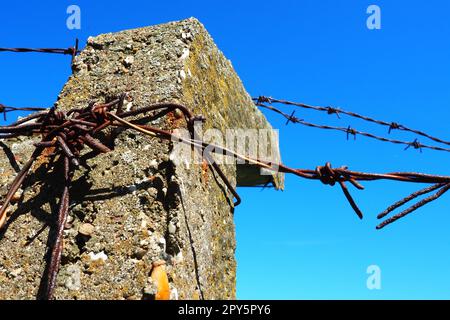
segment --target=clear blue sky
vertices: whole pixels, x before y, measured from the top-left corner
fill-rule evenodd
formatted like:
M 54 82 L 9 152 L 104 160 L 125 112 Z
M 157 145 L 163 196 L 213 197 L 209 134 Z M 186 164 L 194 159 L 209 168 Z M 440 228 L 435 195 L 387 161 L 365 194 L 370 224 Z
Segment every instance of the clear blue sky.
M 450 114 L 450 19 L 450 3 L 446 0 L 412 1 L 355 1 L 225 1 L 221 3 L 210 1 L 52 1 L 2 2 L 0 6 L 0 46 L 68 47 L 76 36 L 83 42 L 91 35 L 156 24 L 195 16 L 206 26 L 220 48 L 231 61 L 251 95 L 267 95 L 321 105 L 333 105 L 422 129 L 449 139 L 448 121 Z M 445 197 L 381 231 L 375 231 L 376 215 L 394 201 L 419 187 L 392 182 L 365 183 L 366 190 L 352 192 L 365 214 L 365 220 L 358 220 L 338 189 L 288 176 L 284 192 L 239 188 L 244 202 L 236 211 L 238 279 L 237 298 L 346 299 L 450 298 L 450 233 L 449 196 Z M 336 166 L 347 164 L 351 169 L 378 172 L 404 170 L 443 174 L 450 174 L 447 165 L 450 154 L 425 150 L 421 153 L 359 137 L 356 141 L 346 141 L 345 134 L 325 132 L 293 125 L 284 126 L 285 121 L 267 113 L 268 118 L 280 131 L 283 162 L 294 167 L 311 168 L 329 161 Z M 23 55 L 2 53 L 0 57 L 0 103 L 16 106 L 51 106 L 70 73 L 68 57 L 35 54 Z M 345 117 L 339 122 L 328 116 L 300 110 L 296 115 L 312 121 L 347 125 L 380 133 L 386 132 Z M 80 5 L 82 15 L 81 30 L 67 30 L 66 25 L 66 7 L 71 4 Z M 371 4 L 379 5 L 382 13 L 382 30 L 366 29 L 366 8 Z M 366 267 L 377 264 L 382 272 L 382 290 L 367 290 Z M 397 132 L 393 136 L 411 141 L 411 136 Z

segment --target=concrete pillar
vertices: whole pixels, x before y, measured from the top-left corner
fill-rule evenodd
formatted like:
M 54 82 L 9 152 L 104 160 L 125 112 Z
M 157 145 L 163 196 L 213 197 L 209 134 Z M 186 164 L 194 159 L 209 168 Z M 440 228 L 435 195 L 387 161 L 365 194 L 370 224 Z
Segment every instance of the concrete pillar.
M 220 178 L 204 164 L 178 163 L 170 154 L 173 144 L 127 130 L 109 129 L 100 138 L 115 149 L 111 152 L 93 157 L 86 147 L 85 164 L 75 174 L 71 194 L 70 219 L 65 229 L 63 257 L 55 295 L 56 299 L 134 299 L 151 298 L 156 290 L 150 276 L 153 261 L 165 260 L 172 299 L 234 299 L 236 277 L 234 211 L 232 196 Z M 178 102 L 207 118 L 202 130 L 215 128 L 224 134 L 227 128 L 271 128 L 262 114 L 253 104 L 231 64 L 218 49 L 200 22 L 192 18 L 178 22 L 102 35 L 88 39 L 87 45 L 74 62 L 74 72 L 58 97 L 57 106 L 62 110 L 85 106 L 92 101 L 103 102 L 124 92 L 129 94 L 124 108 L 134 109 L 158 102 Z M 0 232 L 0 299 L 32 299 L 36 297 L 46 262 L 49 224 L 54 221 L 61 185 L 58 169 L 54 170 L 46 158 L 42 156 L 26 181 L 22 198 L 12 207 L 6 231 Z M 19 138 L 2 145 L 6 152 L 0 152 L 1 196 L 5 194 L 18 166 L 22 166 L 33 149 L 31 138 Z M 232 184 L 252 185 L 273 181 L 278 189 L 282 187 L 282 175 L 260 176 L 259 171 L 247 166 L 222 165 Z M 145 119 L 150 125 L 172 129 L 186 127 L 175 111 L 158 119 L 153 113 Z M 9 161 L 7 147 L 16 155 L 16 169 Z

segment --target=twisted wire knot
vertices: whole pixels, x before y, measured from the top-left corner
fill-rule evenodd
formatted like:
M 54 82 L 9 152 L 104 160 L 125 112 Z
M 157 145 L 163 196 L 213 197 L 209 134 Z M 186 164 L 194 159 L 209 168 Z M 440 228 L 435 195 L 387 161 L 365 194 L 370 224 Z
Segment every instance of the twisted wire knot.
M 267 103 L 271 104 L 272 103 L 272 99 L 271 97 L 259 96 L 257 99 L 257 103 Z
M 64 49 L 63 53 L 65 54 L 74 56 L 75 55 L 79 52 L 77 48 L 73 47 L 68 47 L 70 48 Z
M 328 161 L 325 166 L 320 166 L 316 167 L 316 171 L 315 169 L 316 174 L 321 182 L 326 185 L 334 186 L 336 182 L 342 181 L 344 180 L 342 175 L 338 172 L 332 169 L 331 165 Z
M 394 122 L 392 122 L 389 127 L 389 129 L 388 133 L 390 134 L 392 130 L 399 129 L 400 127 L 400 125 L 398 123 Z
M 326 106 L 327 113 L 328 115 L 335 114 L 336 114 L 337 117 L 340 118 L 339 114 L 340 110 L 337 108 L 333 108 L 335 107 L 328 106 L 327 108 Z
M 66 115 L 65 113 L 61 111 L 56 111 L 58 112 L 55 112 L 54 116 L 55 120 L 61 122 L 65 120 L 66 119 Z
M 417 150 L 417 149 L 421 149 L 419 150 L 422 151 L 422 144 L 417 140 L 419 139 L 415 139 L 413 142 L 409 143 L 407 147 L 404 149 L 406 150 L 410 148 L 411 147 L 412 147 Z
M 416 149 L 417 149 L 421 148 L 421 144 L 417 141 L 417 138 L 411 145 Z
M 293 122 L 296 123 L 301 121 L 300 119 L 294 116 L 296 110 L 293 110 L 291 114 L 287 119 L 286 125 L 290 124 L 289 123 L 289 122 Z
M 191 117 L 188 121 L 189 127 L 193 127 L 197 121 L 198 122 L 205 123 L 206 121 L 206 117 L 201 114 Z
M 355 129 L 351 128 L 351 126 L 348 126 L 347 131 L 346 129 L 347 137 L 347 141 L 349 138 L 350 133 L 352 136 L 353 134 L 354 140 L 356 140 L 356 136 L 357 132 Z
M 98 105 L 94 105 L 91 110 L 93 114 L 94 113 L 98 122 L 100 119 L 104 119 L 106 118 L 106 114 L 109 110 L 109 109 L 106 105 L 100 104 Z

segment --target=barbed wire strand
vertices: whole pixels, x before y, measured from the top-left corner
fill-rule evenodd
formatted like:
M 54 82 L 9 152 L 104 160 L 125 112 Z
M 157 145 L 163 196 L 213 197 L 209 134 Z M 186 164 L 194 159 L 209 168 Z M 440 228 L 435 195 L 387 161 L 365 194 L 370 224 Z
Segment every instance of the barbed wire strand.
M 308 122 L 298 118 L 293 115 L 294 113 L 290 115 L 272 106 L 267 105 L 260 103 L 256 103 L 257 106 L 263 108 L 268 109 L 277 113 L 281 115 L 286 118 L 290 122 L 297 123 L 306 126 L 320 129 L 329 130 L 341 131 L 347 134 L 347 140 L 351 134 L 356 140 L 356 136 L 359 135 L 374 139 L 379 141 L 397 144 L 406 145 L 405 150 L 411 147 L 415 149 L 429 149 L 433 150 L 438 151 L 450 152 L 450 148 L 446 148 L 428 145 L 420 143 L 417 139 L 411 142 L 404 141 L 400 140 L 387 138 L 375 135 L 370 133 L 357 130 L 349 126 L 347 128 L 343 127 L 332 126 L 326 125 L 320 125 Z
M 445 185 L 438 191 L 438 192 L 433 195 L 429 197 L 424 199 L 412 206 L 400 213 L 396 215 L 395 215 L 379 224 L 376 228 L 381 229 L 388 225 L 409 214 L 415 211 L 421 207 L 439 198 L 444 194 L 450 189 L 450 183 L 449 183 Z
M 76 37 L 74 47 L 64 48 L 26 48 L 22 47 L 16 48 L 10 48 L 2 47 L 0 48 L 0 52 L 23 53 L 36 53 L 55 54 L 70 55 L 71 57 L 71 65 L 72 65 L 76 55 L 80 53 L 79 46 L 79 39 L 77 38 Z
M 39 53 L 58 54 L 69 55 L 73 56 L 79 53 L 80 51 L 78 48 L 79 43 L 79 39 L 75 39 L 75 44 L 73 47 L 65 48 L 22 48 L 24 47 L 16 48 L 6 48 L 2 47 L 0 48 L 0 52 L 26 53 Z
M 174 110 L 179 108 L 186 116 L 187 124 L 192 126 L 192 121 L 203 117 L 193 115 L 185 106 L 171 103 L 150 105 L 137 111 L 122 112 L 118 106 L 115 114 L 109 110 L 115 105 L 119 105 L 120 98 L 104 104 L 94 104 L 81 111 L 70 110 L 65 113 L 52 108 L 44 115 L 42 111 L 36 112 L 40 116 L 29 115 L 27 120 L 35 119 L 35 122 L 11 126 L 0 126 L 1 138 L 7 138 L 11 135 L 23 135 L 41 133 L 45 132 L 45 138 L 37 147 L 47 147 L 58 143 L 63 154 L 77 165 L 76 157 L 64 140 L 65 134 L 59 131 L 74 132 L 79 132 L 80 139 L 101 152 L 109 152 L 109 148 L 100 148 L 95 145 L 102 145 L 94 140 L 92 144 L 86 142 L 93 139 L 88 132 L 94 133 L 99 128 L 105 129 L 108 125 L 127 127 L 158 138 L 186 143 L 202 150 L 206 150 L 225 155 L 230 155 L 237 159 L 275 172 L 290 173 L 306 179 L 319 180 L 324 184 L 332 186 L 339 184 L 347 200 L 357 215 L 362 218 L 363 214 L 352 197 L 345 183 L 348 182 L 358 189 L 364 189 L 359 181 L 390 180 L 417 183 L 430 183 L 435 185 L 416 192 L 391 206 L 378 216 L 381 218 L 400 206 L 422 195 L 438 189 L 437 193 L 411 206 L 402 212 L 380 223 L 376 228 L 380 229 L 442 196 L 450 187 L 450 177 L 411 172 L 397 172 L 382 174 L 352 171 L 346 167 L 332 168 L 330 162 L 323 166 L 318 166 L 315 170 L 307 169 L 295 169 L 280 163 L 273 163 L 246 156 L 224 147 L 192 139 L 175 136 L 172 132 L 145 125 L 141 125 L 127 121 L 122 117 L 129 117 L 160 109 Z M 240 203 L 240 198 L 224 174 L 222 178 L 237 200 L 236 204 Z M 46 122 L 49 118 L 53 119 L 51 123 Z M 72 118 L 67 118 L 68 114 L 73 114 Z M 55 135 L 56 140 L 48 140 Z M 54 126 L 55 121 L 61 123 Z M 289 117 L 292 121 L 293 114 Z M 2 212 L 6 209 L 2 206 Z
M 352 183 L 357 189 L 365 189 L 356 181 L 391 180 L 418 183 L 438 183 L 441 190 L 450 184 L 450 177 L 410 172 L 398 172 L 383 174 L 379 174 L 351 171 L 346 167 L 334 168 L 328 163 L 324 166 L 319 166 L 315 170 L 305 169 L 294 169 L 281 164 L 274 164 L 255 159 L 245 156 L 223 147 L 212 144 L 207 144 L 197 140 L 184 138 L 176 136 L 169 132 L 164 130 L 134 123 L 125 120 L 111 113 L 109 115 L 123 125 L 149 135 L 181 142 L 204 148 L 208 145 L 214 153 L 232 155 L 237 158 L 277 172 L 291 173 L 304 178 L 318 180 L 325 184 L 332 186 L 336 183 L 339 183 L 349 203 L 357 215 L 362 219 L 362 213 L 351 196 L 344 183 L 346 181 Z M 436 197 L 431 197 L 412 206 L 393 219 L 384 222 L 377 226 L 378 230 L 416 210 L 426 204 L 437 199 L 444 193 L 440 191 Z M 401 200 L 405 203 L 419 196 L 419 192 L 426 193 L 421 191 Z M 429 188 L 428 192 L 438 189 L 437 185 Z
M 328 113 L 329 114 L 336 114 L 339 118 L 339 114 L 343 114 L 369 122 L 388 127 L 389 128 L 388 133 L 391 133 L 392 130 L 399 130 L 406 131 L 422 136 L 439 143 L 450 145 L 450 141 L 447 141 L 429 134 L 421 130 L 413 129 L 403 125 L 396 122 L 390 122 L 379 120 L 363 115 L 350 111 L 345 110 L 329 106 L 325 107 L 321 106 L 314 106 L 302 103 L 294 102 L 286 100 L 272 98 L 272 97 L 261 96 L 253 99 L 256 103 L 263 103 L 265 102 L 270 104 L 277 103 L 287 105 L 291 105 L 299 107 Z
M 23 108 L 17 107 L 11 107 L 4 105 L 0 103 L 0 114 L 3 114 L 3 118 L 5 122 L 7 119 L 7 113 L 15 111 L 42 111 L 47 110 L 47 108 L 35 107 L 21 107 Z
M 445 183 L 439 183 L 432 186 L 425 188 L 413 193 L 407 197 L 395 203 L 389 207 L 384 211 L 377 216 L 378 220 L 379 219 L 383 218 L 396 209 L 410 201 L 422 195 L 427 194 L 437 189 L 439 189 L 445 185 Z
M 46 148 L 56 146 L 64 160 L 64 168 L 65 188 L 61 198 L 57 224 L 58 234 L 51 252 L 50 265 L 47 271 L 47 299 L 52 297 L 60 261 L 62 232 L 69 205 L 69 189 L 73 167 L 80 165 L 78 158 L 84 144 L 96 152 L 103 153 L 112 151 L 93 137 L 94 134 L 110 126 L 118 126 L 135 130 L 153 137 L 183 142 L 205 152 L 212 152 L 227 155 L 275 172 L 290 173 L 305 179 L 318 180 L 326 185 L 334 186 L 337 182 L 350 205 L 359 218 L 363 219 L 363 214 L 347 188 L 346 182 L 351 183 L 356 189 L 364 190 L 359 181 L 391 180 L 414 183 L 430 183 L 434 185 L 415 192 L 392 205 L 377 216 L 379 220 L 401 206 L 421 196 L 438 190 L 436 193 L 416 203 L 405 210 L 381 222 L 376 229 L 380 229 L 400 219 L 444 195 L 450 188 L 450 176 L 443 176 L 409 172 L 398 172 L 382 174 L 352 171 L 346 167 L 334 168 L 328 163 L 315 169 L 295 169 L 280 163 L 273 163 L 246 156 L 224 147 L 210 144 L 190 138 L 179 137 L 169 131 L 125 120 L 124 118 L 159 109 L 173 110 L 178 109 L 184 113 L 188 126 L 193 128 L 193 122 L 202 118 L 201 116 L 194 116 L 186 106 L 171 103 L 150 105 L 141 109 L 126 112 L 122 111 L 123 100 L 126 96 L 125 92 L 118 98 L 106 104 L 93 104 L 83 109 L 72 109 L 67 112 L 57 111 L 53 108 L 15 108 L 0 104 L 0 110 L 6 122 L 6 113 L 19 110 L 35 112 L 9 125 L 0 126 L 0 140 L 25 135 L 39 134 L 43 136 L 41 142 L 35 143 L 36 148 L 31 157 L 15 178 L 9 190 L 4 203 L 0 209 L 0 226 L 6 222 L 6 211 L 12 196 L 21 185 L 38 155 Z M 417 139 L 411 142 L 387 138 L 350 128 L 314 124 L 295 117 L 295 109 L 290 115 L 268 104 L 277 103 L 296 106 L 337 115 L 343 114 L 370 122 L 389 127 L 388 134 L 393 130 L 407 131 L 450 146 L 450 142 L 437 138 L 422 131 L 409 128 L 395 122 L 386 122 L 337 108 L 315 106 L 261 96 L 254 99 L 257 106 L 274 111 L 287 119 L 286 124 L 292 122 L 315 128 L 345 132 L 348 140 L 351 134 L 355 139 L 359 135 L 385 142 L 406 145 L 405 150 L 411 147 L 422 150 L 422 148 L 450 152 L 450 149 L 446 148 L 421 144 Z M 71 63 L 79 52 L 77 38 L 74 47 L 68 48 L 0 48 L 0 52 L 25 53 L 29 52 L 72 55 Z M 216 171 L 236 199 L 235 206 L 239 204 L 241 200 L 235 189 L 212 156 L 207 153 L 207 161 Z M 116 112 L 111 112 L 114 106 Z

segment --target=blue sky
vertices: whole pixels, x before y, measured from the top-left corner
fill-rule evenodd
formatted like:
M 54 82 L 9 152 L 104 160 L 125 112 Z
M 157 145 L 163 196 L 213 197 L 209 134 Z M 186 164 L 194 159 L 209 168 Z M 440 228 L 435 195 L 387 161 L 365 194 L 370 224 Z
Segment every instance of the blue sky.
M 252 96 L 265 95 L 320 105 L 332 105 L 418 128 L 449 139 L 448 124 L 450 97 L 450 21 L 448 17 L 450 3 L 445 0 L 413 1 L 330 1 L 227 1 L 222 3 L 209 1 L 53 1 L 3 2 L 0 6 L 0 47 L 68 47 L 77 36 L 83 44 L 90 35 L 155 24 L 195 16 L 206 26 L 220 48 L 231 61 Z M 391 182 L 365 183 L 366 191 L 352 191 L 366 218 L 359 221 L 338 189 L 288 175 L 284 192 L 239 188 L 243 203 L 235 211 L 238 269 L 237 298 L 299 299 L 450 299 L 450 293 L 450 235 L 448 231 L 450 197 L 445 197 L 381 231 L 375 231 L 376 215 L 393 202 L 420 187 Z M 267 114 L 274 127 L 279 128 L 283 161 L 292 167 L 311 168 L 329 161 L 335 166 L 348 165 L 351 169 L 374 172 L 415 171 L 450 175 L 447 165 L 450 154 L 426 150 L 422 153 L 362 138 L 347 141 L 342 133 L 325 132 L 294 125 L 284 126 L 285 121 L 275 115 Z M 2 53 L 0 60 L 0 103 L 16 106 L 51 106 L 70 73 L 68 58 L 50 55 L 26 55 Z M 383 134 L 385 130 L 346 118 L 337 120 L 325 115 L 299 110 L 297 116 L 313 122 L 338 124 Z M 66 7 L 75 3 L 81 7 L 81 30 L 67 30 L 66 25 Z M 368 30 L 366 8 L 375 3 L 381 8 L 382 30 Z M 366 268 L 374 264 L 381 268 L 381 290 L 368 290 Z M 410 135 L 396 131 L 392 137 L 413 140 Z

